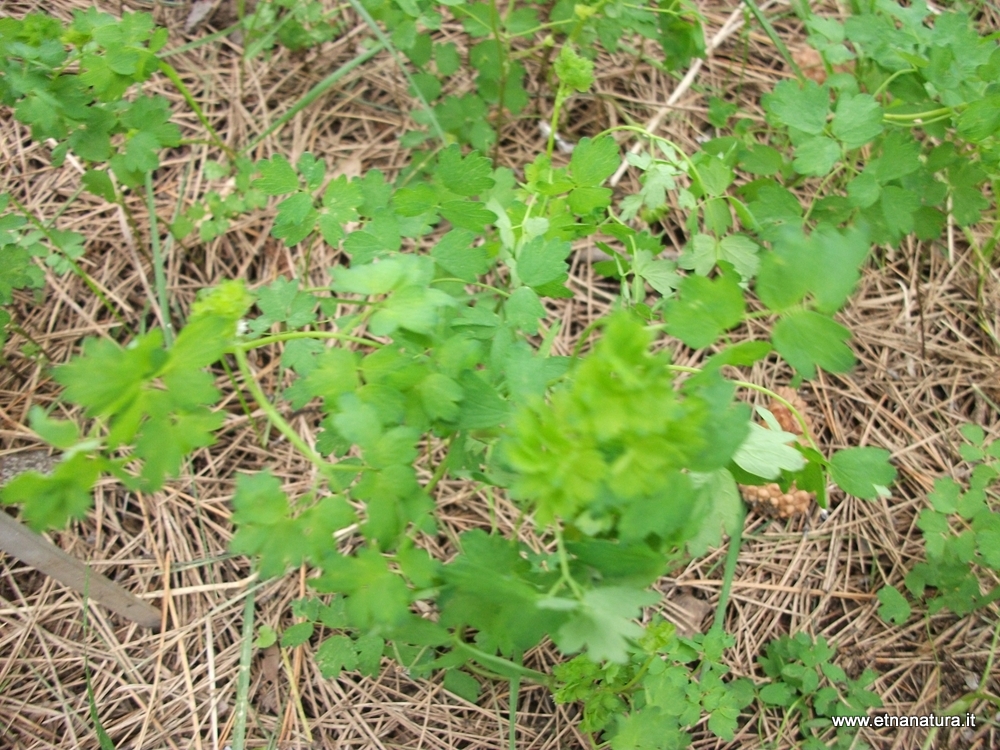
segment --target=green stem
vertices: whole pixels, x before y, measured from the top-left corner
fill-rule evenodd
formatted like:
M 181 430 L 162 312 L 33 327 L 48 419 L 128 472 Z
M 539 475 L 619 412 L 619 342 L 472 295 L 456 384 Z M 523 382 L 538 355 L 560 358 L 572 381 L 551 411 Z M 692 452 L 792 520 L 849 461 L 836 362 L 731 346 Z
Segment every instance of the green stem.
M 955 111 L 952 107 L 944 107 L 937 109 L 919 113 L 907 114 L 895 114 L 887 113 L 883 115 L 883 120 L 893 123 L 900 122 L 909 122 L 917 120 L 924 121 L 930 118 L 934 118 L 953 115 Z
M 516 675 L 509 680 L 509 703 L 508 736 L 508 746 L 509 750 L 517 750 L 516 738 L 517 720 L 517 710 L 520 687 L 520 676 Z
M 245 385 L 251 393 L 258 405 L 265 413 L 270 421 L 281 434 L 308 460 L 324 473 L 330 471 L 343 471 L 355 473 L 364 468 L 356 465 L 348 466 L 342 466 L 327 461 L 302 439 L 268 399 L 250 369 L 245 350 L 238 346 L 232 349 Z
M 552 115 L 550 122 L 550 129 L 546 149 L 546 156 L 551 157 L 554 149 L 555 137 L 557 133 L 559 120 L 563 104 L 571 94 L 561 84 L 557 90 Z
M 903 75 L 918 72 L 915 68 L 910 68 L 897 71 L 888 77 L 886 79 L 875 91 L 872 96 L 877 99 L 894 80 Z
M 509 297 L 510 293 L 488 284 L 477 282 L 471 282 L 455 277 L 443 277 L 432 280 L 431 283 L 457 282 L 469 285 L 470 286 L 475 286 L 492 291 L 505 297 Z
M 157 302 L 160 309 L 160 319 L 163 330 L 164 343 L 167 348 L 171 347 L 173 340 L 173 332 L 170 314 L 169 303 L 164 265 L 164 259 L 161 251 L 157 216 L 155 209 L 155 198 L 151 171 L 145 173 L 145 187 L 150 227 L 150 239 L 151 243 L 155 286 L 157 295 Z
M 360 54 L 334 71 L 318 83 L 304 96 L 299 100 L 264 131 L 250 141 L 239 153 L 243 154 L 251 150 L 272 133 L 283 126 L 303 109 L 325 93 L 332 86 L 347 74 L 374 56 L 385 48 L 385 41 L 381 41 L 370 49 Z
M 793 72 L 801 85 L 805 85 L 806 79 L 804 75 L 799 67 L 792 57 L 788 49 L 768 19 L 753 0 L 742 0 L 746 6 L 778 50 L 786 63 Z
M 214 143 L 225 152 L 230 159 L 235 159 L 236 154 L 221 138 L 210 122 L 202 109 L 182 80 L 176 70 L 169 63 L 161 59 L 159 68 L 171 81 L 181 94 L 184 99 L 206 129 Z
M 161 60 L 163 59 L 190 51 L 215 41 L 232 33 L 240 28 L 242 23 L 238 22 L 228 27 L 199 38 L 175 48 L 160 52 L 158 56 Z
M 242 640 L 240 652 L 240 660 L 237 681 L 235 715 L 232 744 L 233 750 L 245 750 L 246 723 L 249 699 L 250 670 L 252 661 L 253 645 L 255 589 L 251 588 L 246 597 L 243 616 Z
M 575 346 L 570 359 L 574 359 L 578 358 L 583 347 L 586 343 L 592 333 L 598 328 L 606 324 L 606 319 L 602 318 L 598 318 L 590 323 L 581 333 Z
M 734 525 L 733 532 L 730 537 L 724 571 L 723 583 L 721 589 L 713 623 L 709 633 L 720 633 L 724 631 L 726 609 L 728 605 L 733 580 L 742 542 L 743 527 L 745 516 L 745 507 L 741 501 L 739 507 L 738 517 L 734 519 Z
M 445 459 L 438 464 L 428 484 L 424 488 L 427 495 L 430 496 L 447 471 L 447 458 L 448 454 L 446 451 Z M 453 437 L 447 441 L 446 447 L 450 449 Z
M 299 339 L 331 339 L 345 341 L 380 348 L 384 345 L 378 341 L 330 331 L 290 331 L 271 335 L 258 339 L 237 344 L 236 347 L 244 351 L 248 351 L 257 348 L 280 342 Z
M 502 672 L 509 673 L 513 672 L 542 685 L 551 686 L 552 682 L 551 676 L 516 663 L 498 656 L 487 653 L 463 641 L 456 636 L 454 641 L 455 647 L 487 665 L 491 665 Z
M 562 534 L 561 529 L 557 524 L 554 529 L 561 572 L 562 580 L 566 582 L 578 600 L 582 601 L 584 597 L 583 592 L 579 585 L 572 576 L 569 567 L 569 561 Z
M 651 654 L 646 660 L 631 680 L 619 690 L 617 692 L 620 694 L 628 693 L 639 683 L 646 674 L 654 661 L 659 658 L 657 654 Z
M 364 6 L 357 0 L 348 0 L 350 4 L 369 27 L 374 35 L 390 53 L 421 103 L 436 136 L 446 147 L 448 142 L 444 132 L 439 123 L 433 109 L 418 86 L 414 83 L 413 79 L 394 46 Z

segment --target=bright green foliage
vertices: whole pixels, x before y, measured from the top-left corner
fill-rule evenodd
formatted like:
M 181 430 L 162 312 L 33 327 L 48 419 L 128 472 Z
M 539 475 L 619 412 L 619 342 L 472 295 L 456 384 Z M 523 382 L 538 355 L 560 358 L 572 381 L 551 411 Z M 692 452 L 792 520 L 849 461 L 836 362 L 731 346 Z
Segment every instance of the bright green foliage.
M 149 14 L 127 12 L 120 21 L 93 8 L 85 12 L 76 11 L 72 24 L 65 28 L 55 19 L 35 14 L 19 19 L 7 18 L 0 20 L 0 101 L 14 108 L 16 118 L 30 127 L 36 140 L 55 139 L 59 144 L 54 153 L 57 162 L 70 150 L 86 163 L 107 163 L 120 182 L 133 188 L 142 183 L 142 173 L 159 167 L 159 150 L 180 143 L 180 130 L 167 120 L 172 116 L 165 98 L 141 96 L 128 103 L 121 98 L 134 85 L 148 80 L 160 67 L 155 53 L 167 42 L 165 30 L 155 30 Z
M 722 652 L 734 643 L 731 637 L 712 634 L 691 639 L 677 637 L 672 624 L 660 621 L 648 626 L 645 634 L 631 650 L 629 660 L 621 665 L 613 663 L 601 666 L 586 656 L 577 657 L 555 669 L 558 682 L 555 692 L 557 702 L 583 702 L 582 730 L 589 732 L 602 732 L 614 750 L 678 750 L 689 746 L 692 737 L 686 732 L 708 714 L 708 730 L 727 742 L 733 739 L 741 711 L 751 703 L 754 696 L 752 683 L 748 679 L 723 680 L 730 670 L 721 663 Z
M 896 471 L 889 463 L 889 452 L 883 449 L 868 447 L 858 447 L 839 451 L 833 454 L 830 459 L 831 478 L 847 493 L 868 500 L 872 500 L 881 495 L 888 495 L 888 486 L 895 480 Z
M 928 499 L 931 507 L 922 510 L 916 523 L 924 538 L 926 560 L 915 565 L 905 576 L 906 588 L 915 600 L 926 602 L 928 612 L 932 614 L 946 608 L 959 615 L 965 615 L 1000 598 L 1000 587 L 995 586 L 983 595 L 977 569 L 1000 571 L 1000 513 L 995 506 L 995 497 L 989 490 L 1000 475 L 1000 441 L 985 443 L 983 430 L 975 425 L 966 425 L 961 432 L 968 443 L 961 446 L 962 458 L 974 463 L 967 489 L 949 477 L 938 478 Z M 902 595 L 891 586 L 879 590 L 879 598 L 883 605 L 878 612 L 883 618 L 901 626 L 909 617 L 910 606 Z
M 831 662 L 836 650 L 821 636 L 814 639 L 801 632 L 792 637 L 784 636 L 768 644 L 765 654 L 757 659 L 770 682 L 758 688 L 759 699 L 765 706 L 782 708 L 799 718 L 799 737 L 793 739 L 795 746 L 813 750 L 832 747 L 844 749 L 856 746 L 855 728 L 841 727 L 832 737 L 830 716 L 864 716 L 869 709 L 883 705 L 880 698 L 868 688 L 878 676 L 871 670 L 866 670 L 856 679 L 849 678 L 843 669 Z
M 854 74 L 832 74 L 827 83 L 784 81 L 762 100 L 769 127 L 752 132 L 745 122 L 689 155 L 660 137 L 627 160 L 640 174 L 640 193 L 617 200 L 605 183 L 623 159 L 619 139 L 607 131 L 569 144 L 559 133 L 568 100 L 593 88 L 596 54 L 629 50 L 635 35 L 658 42 L 669 70 L 705 51 L 698 15 L 684 0 L 571 2 L 504 8 L 457 0 L 364 0 L 363 7 L 399 52 L 417 108 L 403 147 L 427 145 L 399 175 L 331 176 L 330 165 L 313 153 L 255 161 L 225 147 L 202 167 L 209 189 L 169 227 L 175 238 L 216 239 L 238 218 L 273 201 L 271 233 L 303 264 L 290 278 L 269 279 L 251 294 L 235 280 L 202 293 L 169 349 L 159 331 L 85 341 L 80 356 L 54 370 L 66 401 L 81 406 L 89 427 L 32 410 L 31 429 L 63 453 L 52 475 L 24 474 L 0 494 L 39 529 L 84 515 L 93 483 L 109 473 L 136 490 L 156 491 L 223 428 L 221 366 L 236 363 L 241 394 L 265 414 L 254 425 L 263 439 L 285 440 L 314 465 L 312 487 L 293 498 L 270 471 L 238 475 L 233 501 L 234 552 L 252 556 L 262 578 L 308 564 L 313 589 L 334 598 L 296 601 L 293 625 L 261 630 L 260 647 L 314 648 L 321 674 L 377 673 L 383 656 L 398 659 L 415 678 L 436 675 L 457 697 L 477 701 L 481 676 L 530 677 L 554 687 L 557 700 L 583 702 L 583 728 L 613 750 L 686 747 L 705 716 L 708 732 L 730 743 L 755 695 L 750 680 L 731 678 L 722 657 L 733 641 L 720 630 L 683 640 L 665 623 L 637 624 L 659 597 L 649 587 L 674 564 L 705 552 L 739 531 L 745 513 L 736 483 L 793 482 L 824 500 L 827 482 L 868 501 L 886 495 L 896 473 L 881 448 L 847 448 L 829 457 L 798 443 L 762 409 L 769 430 L 755 424 L 722 367 L 745 367 L 773 354 L 807 378 L 853 367 L 849 330 L 834 319 L 853 292 L 872 245 L 938 237 L 950 209 L 960 227 L 976 222 L 989 204 L 981 186 L 998 174 L 997 51 L 960 13 L 946 11 L 926 25 L 922 8 L 883 3 L 842 23 L 815 16 L 806 21 L 812 41 L 832 67 L 855 59 Z M 38 138 L 53 138 L 85 162 L 84 187 L 109 202 L 120 198 L 116 184 L 136 188 L 180 136 L 165 100 L 131 90 L 168 65 L 155 56 L 166 39 L 143 14 L 114 18 L 90 11 L 65 26 L 42 15 L 0 20 L 0 98 Z M 928 608 L 968 612 L 1000 597 L 979 595 L 974 565 L 1000 570 L 1000 526 L 986 494 L 1000 450 L 971 429 L 962 456 L 977 463 L 967 490 L 942 481 L 919 520 L 929 556 L 905 581 L 914 598 L 933 588 Z M 758 699 L 798 717 L 799 747 L 851 741 L 828 733 L 830 716 L 874 706 L 869 674 L 852 681 L 831 662 L 832 648 L 801 635 L 772 643 L 760 663 L 769 679 Z M 508 491 L 541 543 L 536 548 L 477 527 L 456 538 L 445 563 L 424 549 L 426 535 L 438 535 L 437 484 L 445 477 L 470 482 L 489 497 Z M 40 261 L 62 273 L 82 254 L 83 237 L 5 214 L 0 217 L 0 305 L 42 284 Z M 588 328 L 570 357 L 552 355 L 562 326 L 552 301 L 573 296 L 574 247 L 591 236 L 607 257 L 593 269 L 619 283 L 615 311 Z M 332 38 L 337 26 L 317 2 L 263 1 L 241 22 L 249 51 L 308 47 Z M 546 148 L 521 169 L 496 167 L 489 155 L 511 119 L 526 109 L 529 54 L 554 92 Z M 303 288 L 314 242 L 343 252 L 325 288 Z M 521 656 L 546 638 L 568 657 L 551 679 L 520 665 Z M 881 615 L 902 625 L 911 613 L 904 595 L 888 587 L 879 593 Z M 668 213 L 678 217 L 689 240 L 676 261 L 663 258 Z M 682 345 L 705 353 L 702 370 L 672 365 L 670 348 Z M 319 423 L 314 445 L 289 423 L 287 414 L 299 410 Z M 473 43 L 441 42 L 434 32 L 450 20 L 461 24 Z M 716 99 L 708 116 L 720 130 L 738 115 L 734 104 Z M 458 96 L 450 79 L 466 65 L 475 72 L 475 91 Z M 264 362 L 280 363 L 271 394 L 254 377 Z M 814 177 L 819 194 L 805 206 L 789 188 Z M 732 345 L 726 336 L 753 319 L 758 340 Z M 968 527 L 952 533 L 953 513 Z

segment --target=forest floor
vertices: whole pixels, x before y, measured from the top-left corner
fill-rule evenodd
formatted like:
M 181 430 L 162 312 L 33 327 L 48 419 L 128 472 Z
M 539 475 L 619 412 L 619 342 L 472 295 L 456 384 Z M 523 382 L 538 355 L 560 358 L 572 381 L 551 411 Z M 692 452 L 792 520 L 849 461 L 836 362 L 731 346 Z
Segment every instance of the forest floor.
M 900 581 L 924 549 L 915 522 L 937 477 L 968 478 L 969 468 L 958 456 L 960 426 L 971 421 L 1000 438 L 1000 274 L 977 263 L 963 233 L 950 228 L 941 241 L 878 249 L 842 319 L 851 330 L 859 365 L 847 376 L 822 375 L 800 391 L 824 451 L 863 444 L 888 448 L 899 473 L 890 498 L 867 502 L 832 493 L 829 513 L 782 521 L 749 515 L 726 624 L 737 643 L 725 656 L 735 675 L 754 676 L 761 645 L 784 633 L 804 630 L 837 643 L 839 664 L 853 676 L 871 667 L 887 714 L 932 713 L 966 693 L 987 664 L 997 613 L 990 611 L 960 619 L 944 612 L 892 630 L 877 616 L 876 589 Z M 111 482 L 100 484 L 89 519 L 51 536 L 61 547 L 163 610 L 166 627 L 157 633 L 138 628 L 91 603 L 84 612 L 82 597 L 12 559 L 0 555 L 0 747 L 14 749 L 98 747 L 87 694 L 87 673 L 100 721 L 117 748 L 224 749 L 231 741 L 246 594 L 255 590 L 257 624 L 288 625 L 291 602 L 305 594 L 306 571 L 261 583 L 252 576 L 248 559 L 229 556 L 231 496 L 235 472 L 270 465 L 289 491 L 306 488 L 304 460 L 281 438 L 262 445 L 231 393 L 224 441 L 195 455 L 186 478 L 153 495 L 129 493 Z M 388 659 L 373 679 L 347 672 L 334 681 L 321 677 L 307 646 L 255 655 L 252 664 L 248 726 L 250 747 L 502 749 L 508 747 L 509 686 L 487 682 L 476 705 L 446 691 L 437 679 L 415 681 Z M 664 106 L 681 79 L 627 55 L 600 61 L 595 92 L 572 99 L 563 137 L 573 141 L 629 119 L 645 123 L 662 110 L 661 134 L 690 149 L 715 133 L 707 118 L 709 95 L 737 103 L 741 116 L 762 119 L 759 96 L 790 74 L 768 38 L 732 0 L 699 2 L 709 40 L 723 30 L 719 43 L 675 105 Z M 72 163 L 53 167 L 49 152 L 3 109 L 0 113 L 0 192 L 9 191 L 37 215 L 89 237 L 82 264 L 125 314 L 139 319 L 154 296 L 142 197 L 132 196 L 138 224 L 130 225 L 116 207 L 86 192 L 67 203 L 81 183 Z M 377 167 L 392 177 L 409 159 L 399 140 L 415 107 L 393 57 L 381 52 L 255 148 L 254 158 L 313 152 L 350 177 Z M 239 40 L 225 37 L 170 59 L 227 142 L 245 144 L 322 78 L 356 53 L 366 27 L 348 22 L 342 37 L 299 55 L 281 49 L 245 62 Z M 49 273 L 44 297 L 19 296 L 17 319 L 38 347 L 13 334 L 0 373 L 0 453 L 13 455 L 42 446 L 25 426 L 30 406 L 54 404 L 58 391 L 49 367 L 74 355 L 84 337 L 106 331 L 112 322 L 80 279 Z M 266 211 L 234 223 L 226 234 L 208 243 L 175 245 L 167 261 L 167 285 L 179 308 L 186 311 L 197 290 L 234 276 L 254 285 L 301 273 L 301 259 L 269 235 L 273 214 Z M 707 628 L 721 584 L 724 547 L 662 579 L 660 612 L 687 633 Z M 589 239 L 574 252 L 570 282 L 575 298 L 546 302 L 563 320 L 552 351 L 569 355 L 583 329 L 611 305 L 617 285 L 593 273 Z M 591 746 L 576 728 L 577 707 L 554 704 L 545 688 L 523 685 L 517 699 L 517 748 L 537 750 Z M 156 174 L 157 213 L 168 217 L 212 184 L 202 169 L 209 146 L 192 144 L 172 151 Z M 189 4 L 103 3 L 105 11 L 145 10 L 170 31 L 170 48 L 233 23 L 233 2 L 221 0 L 205 22 L 186 34 Z M 522 118 L 504 128 L 496 160 L 517 169 L 545 147 L 533 111 L 547 118 L 552 101 L 538 96 Z M 456 530 L 490 525 L 484 499 L 468 484 L 445 479 L 435 488 L 440 514 Z M 756 714 L 728 747 L 795 747 L 777 715 Z M 865 730 L 859 737 L 878 749 L 919 747 L 927 730 Z M 804 30 L 786 4 L 771 4 L 766 11 L 793 53 L 804 48 Z M 936 747 L 998 747 L 997 733 L 988 726 L 974 733 L 939 734 Z M 787 385 L 793 373 L 772 361 L 757 363 L 744 377 L 771 388 Z M 5 14 L 43 10 L 67 18 L 84 0 L 44 3 L 6 0 Z M 309 284 L 323 285 L 338 253 L 322 244 L 313 249 Z M 497 523 L 513 534 L 518 513 L 513 504 L 497 499 Z M 446 23 L 439 34 L 465 49 L 461 26 Z M 296 430 L 316 431 L 316 421 L 308 411 L 295 416 Z M 728 746 L 703 730 L 695 736 L 697 748 Z M 475 85 L 462 70 L 448 84 L 457 94 Z M 156 78 L 149 90 L 179 99 L 167 80 Z M 550 665 L 558 654 L 544 647 L 528 658 Z M 175 119 L 185 130 L 199 126 L 190 112 Z M 617 188 L 622 195 L 638 186 L 628 173 Z M 758 335 L 751 324 L 736 338 Z

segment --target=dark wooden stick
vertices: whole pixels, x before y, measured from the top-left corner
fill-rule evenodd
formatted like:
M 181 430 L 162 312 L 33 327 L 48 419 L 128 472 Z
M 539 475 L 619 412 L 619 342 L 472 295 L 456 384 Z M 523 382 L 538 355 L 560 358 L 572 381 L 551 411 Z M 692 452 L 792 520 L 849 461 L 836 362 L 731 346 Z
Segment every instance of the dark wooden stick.
M 0 549 L 78 592 L 85 595 L 143 627 L 158 629 L 161 624 L 161 612 L 138 598 L 128 591 L 59 548 L 40 535 L 26 527 L 0 509 Z

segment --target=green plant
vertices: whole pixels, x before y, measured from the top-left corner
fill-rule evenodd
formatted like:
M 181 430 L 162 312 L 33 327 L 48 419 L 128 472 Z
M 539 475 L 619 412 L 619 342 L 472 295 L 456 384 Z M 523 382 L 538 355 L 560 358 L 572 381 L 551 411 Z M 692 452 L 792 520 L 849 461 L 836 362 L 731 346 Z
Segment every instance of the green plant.
M 837 727 L 835 740 L 825 739 L 832 727 L 831 716 L 864 716 L 869 708 L 882 706 L 880 698 L 868 688 L 877 677 L 874 671 L 866 670 L 856 679 L 849 678 L 843 669 L 831 662 L 836 650 L 822 637 L 814 639 L 804 633 L 797 633 L 794 637 L 784 636 L 770 643 L 758 662 L 770 681 L 759 689 L 759 699 L 765 706 L 785 709 L 779 737 L 783 736 L 785 727 L 797 718 L 801 737 L 794 746 L 809 750 L 832 747 L 845 749 L 867 746 L 858 744 L 855 727 Z
M 579 702 L 583 704 L 580 728 L 584 732 L 601 733 L 613 750 L 630 750 L 642 748 L 686 748 L 692 737 L 683 730 L 695 727 L 707 714 L 709 731 L 724 741 L 733 741 L 741 711 L 754 700 L 753 682 L 745 678 L 723 681 L 730 670 L 721 663 L 722 655 L 735 641 L 720 630 L 688 638 L 677 637 L 672 623 L 652 622 L 630 650 L 629 660 L 623 664 L 612 662 L 597 664 L 587 656 L 578 656 L 554 669 L 556 702 Z
M 151 186 L 161 149 L 182 145 L 165 100 L 131 91 L 158 71 L 172 81 L 198 116 L 219 159 L 204 166 L 208 179 L 234 178 L 231 193 L 209 192 L 171 224 L 173 237 L 211 240 L 228 231 L 230 220 L 276 199 L 273 238 L 303 248 L 301 277 L 310 275 L 310 247 L 323 241 L 350 257 L 321 288 L 283 277 L 253 289 L 233 280 L 202 291 L 175 338 L 169 326 L 128 337 L 86 340 L 80 356 L 54 370 L 65 400 L 84 409 L 80 424 L 31 410 L 30 428 L 63 454 L 52 475 L 22 474 L 0 492 L 35 527 L 59 526 L 86 513 L 95 481 L 110 474 L 132 490 L 156 491 L 225 428 L 216 366 L 265 413 L 264 435 L 285 438 L 311 466 L 312 489 L 291 499 L 269 469 L 237 477 L 232 551 L 252 556 L 262 578 L 308 564 L 314 592 L 336 597 L 299 601 L 280 641 L 285 648 L 315 641 L 323 673 L 376 668 L 382 655 L 397 659 L 417 677 L 444 670 L 449 690 L 475 697 L 478 677 L 535 680 L 584 705 L 584 729 L 616 749 L 684 746 L 704 711 L 716 736 L 732 739 L 753 690 L 723 667 L 725 592 L 710 634 L 681 640 L 661 621 L 642 629 L 634 620 L 658 598 L 649 588 L 669 567 L 732 538 L 727 580 L 732 582 L 744 512 L 736 485 L 775 483 L 814 492 L 824 506 L 829 479 L 847 493 L 870 500 L 886 494 L 896 475 L 886 450 L 860 446 L 825 455 L 817 443 L 801 444 L 764 409 L 765 430 L 736 396 L 740 388 L 769 393 L 805 423 L 795 406 L 760 386 L 732 377 L 733 369 L 778 356 L 802 378 L 851 370 L 850 331 L 834 319 L 849 299 L 874 244 L 939 234 L 948 201 L 964 201 L 960 226 L 981 218 L 981 184 L 995 172 L 994 49 L 957 13 L 942 14 L 929 32 L 921 8 L 882 3 L 843 25 L 812 17 L 816 43 L 832 66 L 857 55 L 856 75 L 832 74 L 827 84 L 782 82 L 763 101 L 772 129 L 757 133 L 747 125 L 693 153 L 630 124 L 579 139 L 567 164 L 555 154 L 556 135 L 571 101 L 593 88 L 593 54 L 617 49 L 624 29 L 659 41 L 669 68 L 701 52 L 698 18 L 675 0 L 648 7 L 619 2 L 531 6 L 399 1 L 353 3 L 383 48 L 406 55 L 411 94 L 425 105 L 412 118 L 429 129 L 403 139 L 416 150 L 411 165 L 392 181 L 375 169 L 358 178 L 329 178 L 325 161 L 306 152 L 293 164 L 281 153 L 261 161 L 223 145 L 173 69 L 157 54 L 166 40 L 146 16 L 79 15 L 67 26 L 40 15 L 0 20 L 0 98 L 40 137 L 86 162 L 86 189 L 121 205 L 121 190 Z M 831 712 L 874 706 L 868 682 L 847 680 L 825 642 L 799 636 L 774 643 L 760 663 L 773 682 L 759 693 L 814 743 Z M 433 559 L 424 541 L 440 531 L 434 491 L 445 474 L 471 482 L 488 498 L 507 491 L 536 535 L 538 547 L 477 528 L 449 541 L 453 558 Z M 596 268 L 621 283 L 615 310 L 583 332 L 571 357 L 551 355 L 560 327 L 544 300 L 568 297 L 572 242 L 599 234 L 609 259 Z M 518 178 L 486 156 L 508 117 L 526 110 L 529 67 L 548 94 L 548 143 Z M 30 256 L 46 253 L 18 219 L 8 219 L 1 236 L 0 303 L 42 281 Z M 468 64 L 478 72 L 475 94 L 447 95 L 441 82 L 462 64 L 455 47 L 433 40 L 446 12 L 476 38 Z M 618 201 L 605 183 L 621 161 L 618 131 L 644 138 L 649 148 L 628 157 L 640 175 L 641 191 Z M 677 262 L 661 258 L 662 240 L 652 228 L 672 211 L 692 237 Z M 548 637 L 571 659 L 548 675 L 524 664 L 525 654 Z M 321 412 L 314 444 L 295 431 L 286 414 L 312 404 Z M 968 44 L 956 102 L 940 68 Z M 315 42 L 309 6 L 294 6 L 282 18 Z M 759 339 L 733 344 L 729 334 L 753 319 L 767 326 Z M 888 48 L 865 34 L 866 24 L 897 25 L 911 34 L 889 35 Z M 675 365 L 672 350 L 682 344 L 704 353 L 700 368 Z M 805 209 L 789 188 L 819 177 L 815 199 Z M 255 370 L 277 359 L 282 376 L 267 393 Z M 241 686 L 245 701 L 252 627 L 246 625 Z M 974 533 L 995 534 L 992 513 Z M 921 588 L 944 580 L 924 570 Z M 712 115 L 724 125 L 730 114 L 718 104 Z M 929 151 L 927 135 L 947 141 Z
M 924 601 L 930 615 L 947 608 L 961 617 L 1000 599 L 1000 585 L 995 585 L 984 595 L 981 590 L 980 571 L 1000 572 L 1000 513 L 995 508 L 996 495 L 989 489 L 1000 474 L 1000 441 L 986 442 L 982 428 L 972 424 L 963 426 L 961 433 L 967 442 L 960 446 L 961 458 L 973 464 L 967 489 L 949 477 L 938 478 L 928 498 L 931 507 L 922 510 L 917 521 L 924 539 L 926 560 L 915 565 L 906 575 L 905 587 L 916 601 Z M 887 586 L 877 592 L 881 605 L 878 613 L 886 620 L 901 626 L 911 616 L 911 605 L 896 587 Z

